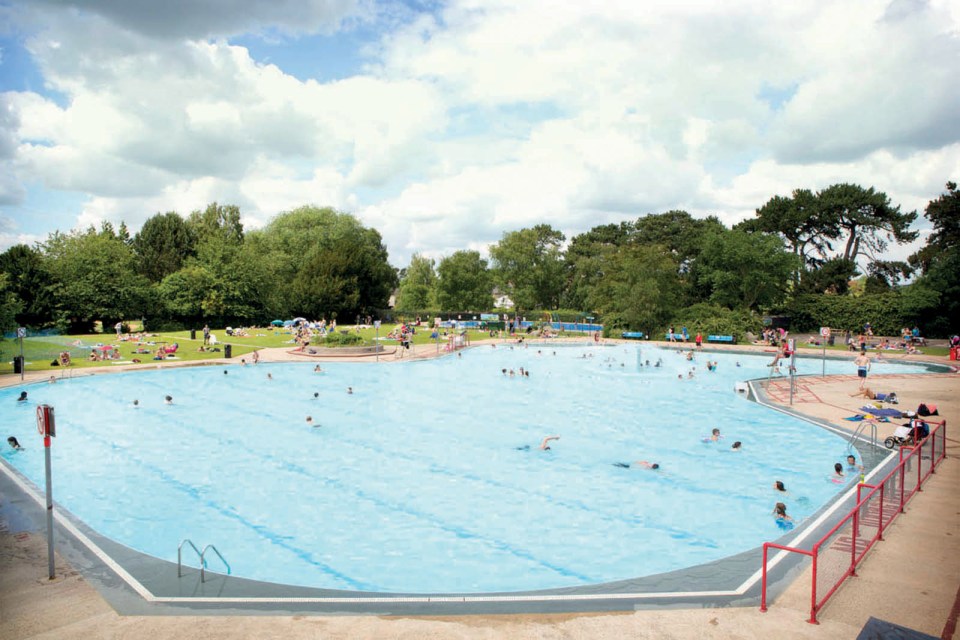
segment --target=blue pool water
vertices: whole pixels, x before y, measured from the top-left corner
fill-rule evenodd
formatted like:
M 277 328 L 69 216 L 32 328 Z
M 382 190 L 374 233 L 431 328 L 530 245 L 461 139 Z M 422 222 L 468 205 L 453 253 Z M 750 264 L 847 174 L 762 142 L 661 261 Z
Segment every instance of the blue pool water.
M 775 502 L 784 500 L 792 517 L 803 520 L 844 487 L 827 480 L 834 463 L 847 455 L 844 439 L 747 401 L 733 392 L 734 382 L 767 375 L 770 357 L 698 353 L 695 378 L 680 380 L 692 365 L 674 351 L 632 345 L 615 347 L 538 345 L 512 349 L 502 344 L 431 361 L 384 364 L 324 363 L 324 373 L 313 373 L 313 364 L 201 367 L 91 377 L 28 386 L 30 403 L 15 403 L 21 387 L 0 390 L 0 435 L 15 435 L 27 449 L 16 453 L 4 445 L 3 457 L 39 486 L 44 482 L 43 450 L 35 429 L 35 405 L 43 402 L 56 408 L 58 434 L 53 444 L 54 499 L 102 534 L 145 553 L 174 561 L 180 539 L 218 546 L 237 576 L 327 588 L 404 592 L 516 591 L 599 583 L 679 569 L 743 551 L 782 534 L 770 514 Z M 659 472 L 613 466 L 638 459 L 660 463 Z M 820 360 L 800 360 L 800 373 L 820 373 Z M 852 373 L 850 362 L 827 362 L 828 373 Z M 547 453 L 536 447 L 549 434 L 562 436 Z M 725 437 L 717 444 L 701 441 L 717 426 Z M 875 365 L 874 370 L 921 371 L 920 367 Z M 500 369 L 529 369 L 530 377 L 504 376 Z M 777 478 L 791 491 L 785 498 L 771 489 Z M 717 372 L 706 372 L 707 358 L 719 360 Z M 740 454 L 729 451 L 734 439 L 744 443 Z M 661 357 L 663 367 L 638 366 Z

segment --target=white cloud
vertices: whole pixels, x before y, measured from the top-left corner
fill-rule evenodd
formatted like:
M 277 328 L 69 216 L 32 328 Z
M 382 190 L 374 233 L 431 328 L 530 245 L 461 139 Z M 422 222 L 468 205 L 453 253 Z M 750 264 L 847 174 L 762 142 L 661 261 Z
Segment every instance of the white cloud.
M 409 8 L 360 2 L 248 3 L 226 0 L 210 3 L 83 3 L 67 9 L 53 0 L 20 12 L 20 20 L 38 16 L 28 46 L 56 99 L 25 92 L 0 94 L 0 156 L 7 150 L 10 175 L 0 186 L 0 198 L 15 203 L 28 183 L 87 194 L 88 201 L 69 221 L 126 220 L 133 228 L 156 211 L 199 209 L 214 200 L 239 204 L 249 228 L 261 225 L 278 212 L 308 203 L 351 210 L 382 233 L 395 263 L 404 263 L 415 250 L 436 257 L 464 248 L 484 249 L 506 232 L 544 221 L 571 235 L 601 224 L 677 208 L 735 223 L 775 195 L 847 181 L 883 190 L 906 209 L 922 208 L 960 168 L 960 88 L 953 79 L 960 52 L 957 3 L 913 0 L 771 4 L 758 1 L 664 3 L 554 3 L 512 0 L 454 1 L 407 21 Z M 381 40 L 360 44 L 372 58 L 362 74 L 334 81 L 302 80 L 252 58 L 246 49 L 216 38 L 239 33 L 315 33 L 387 15 Z
M 156 38 L 198 39 L 273 28 L 291 34 L 333 31 L 343 21 L 351 17 L 361 17 L 367 10 L 359 0 L 206 0 L 199 2 L 192 0 L 167 0 L 160 2 L 149 0 L 85 0 L 81 1 L 59 0 L 32 0 L 37 5 L 47 5 L 58 12 L 65 9 L 73 15 L 96 14 L 125 29 Z

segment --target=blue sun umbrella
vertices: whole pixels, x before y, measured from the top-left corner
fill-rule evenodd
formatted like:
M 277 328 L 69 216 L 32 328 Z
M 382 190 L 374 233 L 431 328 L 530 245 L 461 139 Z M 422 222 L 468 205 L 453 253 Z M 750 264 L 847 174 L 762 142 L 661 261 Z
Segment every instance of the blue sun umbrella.
M 277 326 L 282 326 L 284 325 L 284 321 L 279 319 L 271 322 L 272 325 Z

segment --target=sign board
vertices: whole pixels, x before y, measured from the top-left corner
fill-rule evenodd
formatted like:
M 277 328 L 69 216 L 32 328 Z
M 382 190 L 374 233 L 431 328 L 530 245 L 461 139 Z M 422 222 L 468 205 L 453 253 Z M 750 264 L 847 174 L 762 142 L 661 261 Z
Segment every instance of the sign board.
M 831 334 L 831 330 L 830 327 L 821 327 L 820 330 L 820 336 L 824 338 L 829 338 Z
M 381 321 L 379 320 L 375 320 L 374 323 L 374 327 L 377 329 L 379 329 L 381 325 Z
M 45 437 L 50 436 L 55 437 L 55 420 L 54 407 L 47 405 L 39 405 L 37 408 L 37 429 L 39 434 Z
M 26 328 L 22 327 L 18 327 L 17 330 L 17 338 L 25 338 L 27 334 L 27 332 Z

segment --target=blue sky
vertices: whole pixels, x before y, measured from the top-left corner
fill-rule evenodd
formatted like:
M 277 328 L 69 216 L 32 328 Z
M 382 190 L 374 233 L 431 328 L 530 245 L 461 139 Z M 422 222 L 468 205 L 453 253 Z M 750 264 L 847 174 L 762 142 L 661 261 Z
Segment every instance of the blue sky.
M 240 205 L 246 229 L 258 229 L 279 213 L 306 204 L 336 207 L 381 231 L 395 266 L 405 266 L 415 251 L 438 258 L 464 248 L 485 250 L 504 233 L 546 221 L 570 237 L 598 225 L 678 208 L 734 224 L 777 195 L 849 181 L 883 191 L 905 210 L 921 209 L 960 173 L 960 92 L 955 74 L 960 57 L 960 8 L 947 0 L 873 0 L 770 4 L 758 0 L 670 3 L 548 3 L 537 1 L 374 2 L 370 0 L 171 0 L 161 3 L 138 0 L 0 0 L 0 251 L 17 243 L 42 241 L 52 232 L 123 220 L 135 232 L 151 214 L 173 210 L 185 215 L 213 201 Z M 916 247 L 899 247 L 887 257 L 904 257 Z

